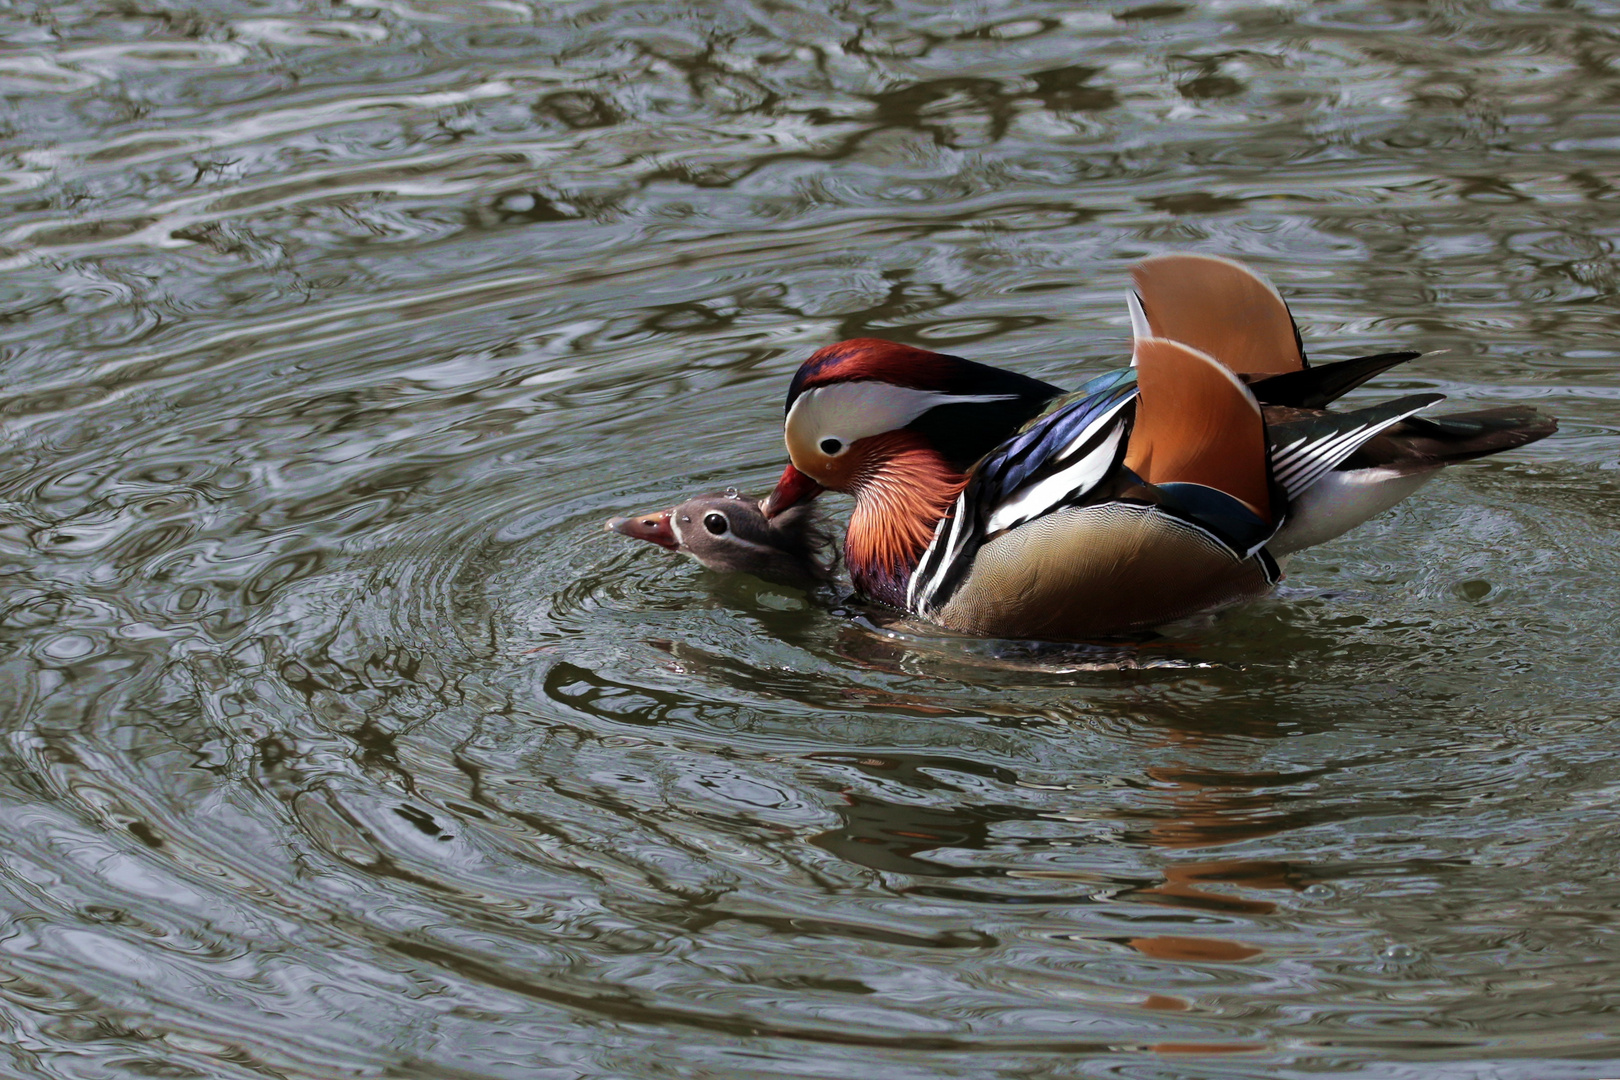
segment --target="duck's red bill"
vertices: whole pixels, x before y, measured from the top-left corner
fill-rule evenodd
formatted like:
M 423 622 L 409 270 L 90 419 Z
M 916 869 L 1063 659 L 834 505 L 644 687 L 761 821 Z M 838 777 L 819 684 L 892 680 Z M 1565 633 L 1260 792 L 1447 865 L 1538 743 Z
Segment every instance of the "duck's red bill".
M 769 519 L 786 510 L 809 500 L 820 494 L 824 489 L 821 484 L 799 471 L 790 463 L 785 469 L 775 488 L 761 505 L 764 516 Z
M 624 535 L 650 542 L 671 550 L 677 549 L 678 543 L 671 525 L 671 512 L 664 511 L 655 513 L 609 519 L 606 523 L 606 528 Z

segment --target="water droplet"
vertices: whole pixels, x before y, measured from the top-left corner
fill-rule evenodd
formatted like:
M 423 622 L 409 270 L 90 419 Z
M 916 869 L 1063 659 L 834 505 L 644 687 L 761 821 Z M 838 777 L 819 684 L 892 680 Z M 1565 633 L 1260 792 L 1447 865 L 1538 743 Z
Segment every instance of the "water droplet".
M 733 486 L 728 486 L 724 493 L 727 498 L 736 499 L 741 498 L 741 494 L 737 488 Z
M 1301 890 L 1304 897 L 1314 900 L 1322 900 L 1332 898 L 1335 894 L 1333 888 L 1323 883 L 1314 883 Z
M 1403 944 L 1396 943 L 1388 946 L 1383 950 L 1382 955 L 1386 960 L 1403 963 L 1417 959 L 1419 955 L 1417 951 L 1411 947 Z

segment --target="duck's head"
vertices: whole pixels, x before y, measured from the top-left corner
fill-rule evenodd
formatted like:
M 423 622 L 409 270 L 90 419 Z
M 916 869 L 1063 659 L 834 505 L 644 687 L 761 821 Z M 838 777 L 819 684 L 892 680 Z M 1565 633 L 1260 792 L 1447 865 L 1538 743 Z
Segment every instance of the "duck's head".
M 941 518 L 965 484 L 972 465 L 1039 412 L 1061 390 L 1044 382 L 956 357 L 876 339 L 853 339 L 819 350 L 800 367 L 791 384 L 786 403 L 785 440 L 791 460 L 763 507 L 771 519 L 829 489 L 854 495 L 857 501 L 846 533 L 845 560 L 858 589 L 869 596 L 895 603 Z
M 785 440 L 791 461 L 764 506 L 770 518 L 828 489 L 858 495 L 885 481 L 891 466 L 934 473 L 965 474 L 971 465 L 1035 415 L 1062 390 L 1041 381 L 956 357 L 877 339 L 847 340 L 817 351 L 796 372 L 786 398 Z M 917 471 L 916 482 L 934 482 Z
M 609 519 L 605 528 L 694 557 L 705 566 L 719 571 L 748 573 L 766 580 L 801 586 L 831 579 L 830 537 L 821 529 L 810 506 L 798 506 L 767 520 L 759 502 L 729 492 L 698 496 L 668 510 Z

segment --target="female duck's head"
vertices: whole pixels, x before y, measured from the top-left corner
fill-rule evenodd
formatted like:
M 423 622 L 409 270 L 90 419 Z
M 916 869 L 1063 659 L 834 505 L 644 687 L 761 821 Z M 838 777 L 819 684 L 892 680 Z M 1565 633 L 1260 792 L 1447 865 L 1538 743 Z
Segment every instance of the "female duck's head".
M 805 587 L 832 579 L 833 540 L 815 519 L 813 506 L 800 505 L 767 520 L 759 503 L 731 492 L 698 496 L 668 510 L 610 519 L 605 528 L 693 557 L 707 567 L 718 571 L 747 573 L 769 581 Z

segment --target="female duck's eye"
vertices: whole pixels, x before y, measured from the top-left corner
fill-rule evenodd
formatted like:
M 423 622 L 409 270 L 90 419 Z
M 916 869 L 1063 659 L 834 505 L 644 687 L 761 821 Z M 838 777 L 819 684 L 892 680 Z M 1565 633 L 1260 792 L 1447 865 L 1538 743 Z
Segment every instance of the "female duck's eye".
M 725 534 L 729 527 L 727 519 L 719 513 L 713 512 L 705 516 L 704 525 L 708 532 L 716 536 Z
M 843 448 L 842 442 L 835 438 L 827 438 L 820 441 L 819 448 L 824 455 L 831 456 L 835 456 L 841 452 Z

